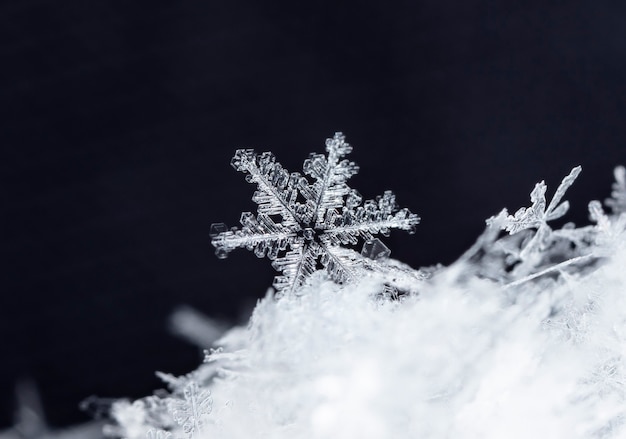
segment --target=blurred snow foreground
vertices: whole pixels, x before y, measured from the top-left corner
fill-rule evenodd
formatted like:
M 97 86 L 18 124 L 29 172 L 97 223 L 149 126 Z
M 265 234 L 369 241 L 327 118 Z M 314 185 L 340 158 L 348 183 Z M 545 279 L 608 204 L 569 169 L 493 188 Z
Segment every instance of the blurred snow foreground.
M 597 200 L 588 204 L 592 225 L 576 228 L 572 223 L 555 230 L 547 223 L 564 215 L 569 207 L 562 197 L 581 171 L 578 166 L 565 178 L 548 203 L 543 181 L 531 191 L 531 206 L 510 214 L 505 210 L 488 220 L 485 231 L 475 245 L 450 266 L 417 271 L 381 255 L 364 254 L 379 265 L 358 262 L 359 277 L 335 279 L 328 269 L 312 270 L 301 282 L 287 276 L 288 291 L 277 296 L 272 288 L 257 305 L 247 327 L 232 328 L 207 351 L 205 363 L 184 377 L 159 374 L 170 389 L 139 400 L 117 402 L 110 413 L 114 421 L 107 429 L 109 435 L 128 438 L 459 438 L 626 438 L 626 182 L 624 168 L 619 166 L 607 212 Z M 292 223 L 294 243 L 307 243 Z M 413 275 L 412 284 L 398 284 L 398 278 Z

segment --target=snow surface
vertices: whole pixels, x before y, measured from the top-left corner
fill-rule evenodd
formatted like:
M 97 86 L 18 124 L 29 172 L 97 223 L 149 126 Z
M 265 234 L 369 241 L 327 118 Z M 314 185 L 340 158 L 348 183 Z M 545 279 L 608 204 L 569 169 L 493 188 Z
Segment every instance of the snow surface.
M 626 253 L 624 245 L 602 266 L 587 276 L 571 275 L 540 292 L 531 285 L 524 291 L 517 291 L 514 301 L 493 281 L 471 278 L 458 283 L 459 266 L 441 271 L 428 282 L 420 295 L 393 302 L 376 296 L 381 286 L 367 282 L 342 287 L 320 278 L 303 289 L 300 295 L 274 300 L 270 294 L 258 304 L 248 327 L 231 329 L 217 344 L 224 349 L 207 357 L 209 361 L 196 372 L 195 378 L 212 390 L 213 406 L 197 438 L 503 438 L 549 437 L 556 438 L 622 437 L 625 406 L 626 287 Z M 150 425 L 138 423 L 126 437 L 144 437 Z M 118 413 L 130 411 L 130 406 L 120 403 Z M 138 413 L 146 409 L 141 401 L 133 406 Z
M 626 213 L 614 202 L 612 215 L 605 214 L 599 202 L 590 203 L 590 217 L 595 224 L 579 228 L 569 225 L 554 231 L 547 224 L 551 205 L 561 215 L 568 209 L 555 207 L 563 195 L 559 191 L 546 211 L 545 184 L 539 183 L 531 195 L 532 207 L 510 216 L 506 211 L 489 219 L 486 231 L 472 248 L 451 266 L 432 269 L 428 278 L 416 282 L 407 294 L 396 297 L 385 294 L 385 276 L 369 277 L 339 285 L 319 271 L 294 293 L 276 299 L 272 289 L 256 306 L 248 326 L 230 329 L 207 354 L 206 362 L 186 377 L 161 376 L 171 390 L 133 402 L 119 401 L 111 411 L 116 423 L 107 430 L 112 435 L 129 438 L 334 438 L 481 438 L 626 438 Z M 569 186 L 580 170 L 576 167 L 560 186 Z M 612 199 L 618 201 L 621 189 L 618 177 Z M 510 231 L 512 222 L 525 226 Z

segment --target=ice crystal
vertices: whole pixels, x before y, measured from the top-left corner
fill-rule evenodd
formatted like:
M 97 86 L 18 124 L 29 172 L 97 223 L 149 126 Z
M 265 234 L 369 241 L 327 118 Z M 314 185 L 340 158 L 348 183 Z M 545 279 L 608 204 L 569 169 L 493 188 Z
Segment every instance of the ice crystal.
M 250 211 L 242 213 L 240 221 L 242 228 L 228 229 L 222 222 L 211 226 L 212 243 L 218 257 L 225 258 L 230 251 L 243 247 L 253 251 L 259 257 L 268 257 L 276 270 L 282 273 L 274 279 L 274 286 L 279 293 L 289 293 L 301 286 L 317 269 L 319 264 L 324 267 L 330 278 L 340 283 L 355 278 L 361 273 L 379 270 L 389 251 L 374 235 L 388 236 L 391 229 L 401 229 L 413 234 L 420 218 L 405 208 L 399 210 L 393 193 L 389 190 L 374 200 L 363 201 L 361 195 L 345 183 L 360 170 L 355 163 L 344 157 L 353 150 L 341 133 L 336 133 L 333 138 L 326 141 L 327 155 L 313 153 L 303 163 L 303 175 L 297 172 L 289 173 L 276 160 L 272 153 L 266 152 L 259 154 L 249 149 L 237 150 L 231 162 L 235 169 L 246 174 L 246 181 L 258 185 L 252 199 L 259 206 L 256 218 Z M 361 254 L 341 246 L 355 245 L 360 241 L 366 241 Z M 416 278 L 414 272 L 395 266 L 394 270 L 401 276 Z M 371 264 L 366 258 L 376 259 L 378 264 Z
M 498 215 L 487 219 L 486 223 L 491 230 L 505 230 L 510 236 L 498 239 L 496 234 L 488 232 L 483 236 L 490 236 L 483 246 L 489 248 L 492 266 L 494 261 L 499 261 L 503 264 L 495 269 L 496 274 L 487 276 L 512 282 L 516 284 L 561 268 L 563 263 L 567 265 L 580 261 L 580 256 L 589 259 L 590 255 L 585 253 L 585 249 L 589 246 L 593 230 L 589 227 L 577 229 L 569 223 L 559 230 L 553 230 L 547 223 L 565 216 L 569 208 L 569 201 L 561 201 L 567 190 L 573 183 L 583 169 L 578 165 L 562 180 L 550 202 L 547 204 L 546 195 L 547 187 L 544 181 L 537 183 L 530 194 L 531 206 L 518 209 L 513 216 L 505 208 Z M 505 256 L 500 259 L 500 253 Z
M 212 399 L 209 389 L 200 389 L 197 383 L 192 379 L 183 388 L 183 398 L 167 398 L 167 404 L 168 410 L 171 414 L 174 421 L 181 426 L 184 433 L 192 438 L 195 432 L 201 430 L 205 416 L 211 412 L 212 406 Z
M 532 205 L 527 208 L 522 207 L 513 215 L 509 215 L 505 208 L 497 217 L 493 217 L 486 221 L 489 225 L 497 222 L 499 227 L 505 230 L 510 234 L 514 234 L 527 229 L 536 229 L 536 233 L 520 253 L 520 258 L 523 259 L 543 244 L 547 236 L 551 230 L 547 223 L 560 218 L 567 213 L 569 206 L 568 200 L 560 203 L 566 191 L 573 183 L 582 170 L 579 165 L 571 170 L 570 174 L 564 178 L 555 193 L 550 203 L 546 206 L 547 202 L 545 196 L 547 187 L 544 181 L 538 182 L 530 195 Z
M 617 166 L 614 171 L 615 181 L 613 185 L 613 190 L 610 198 L 606 200 L 606 204 L 611 208 L 614 214 L 626 213 L 626 168 L 623 166 Z

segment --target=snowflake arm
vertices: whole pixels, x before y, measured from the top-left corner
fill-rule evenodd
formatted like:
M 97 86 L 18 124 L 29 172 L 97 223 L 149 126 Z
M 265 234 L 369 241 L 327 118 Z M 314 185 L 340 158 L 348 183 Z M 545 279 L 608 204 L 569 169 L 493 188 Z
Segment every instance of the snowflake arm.
M 230 164 L 237 170 L 247 174 L 245 181 L 258 184 L 258 189 L 253 196 L 253 201 L 258 204 L 258 210 L 259 214 L 274 215 L 279 214 L 283 219 L 283 225 L 297 227 L 303 221 L 303 206 L 296 201 L 297 193 L 297 185 L 302 180 L 299 173 L 289 174 L 275 159 L 274 155 L 269 152 L 258 154 L 253 149 L 238 149 Z
M 562 181 L 558 187 L 552 199 L 545 212 L 545 221 L 551 221 L 559 218 L 565 215 L 569 209 L 569 202 L 565 201 L 559 204 L 566 192 L 576 179 L 582 170 L 582 166 L 575 166 L 570 172 Z
M 426 274 L 419 270 L 417 271 L 403 264 L 396 262 L 392 262 L 383 257 L 372 259 L 347 248 L 339 246 L 330 245 L 325 248 L 326 268 L 331 279 L 339 283 L 355 279 L 365 269 L 383 282 L 391 282 L 390 289 L 393 290 L 399 289 L 408 291 L 415 290 L 416 283 L 422 281 L 427 278 Z
M 283 274 L 275 277 L 273 284 L 277 291 L 292 293 L 297 287 L 301 286 L 312 273 L 316 271 L 316 262 L 318 254 L 316 243 L 296 241 L 292 246 L 292 250 L 288 251 L 284 256 L 277 259 L 272 263 L 272 267 Z
M 346 159 L 340 160 L 352 151 L 352 147 L 345 141 L 345 137 L 340 133 L 336 133 L 332 139 L 327 139 L 326 143 L 327 157 L 321 154 L 312 154 L 303 164 L 303 172 L 316 180 L 312 185 L 306 184 L 306 180 L 301 180 L 302 184 L 300 188 L 303 196 L 307 199 L 307 213 L 306 222 L 322 223 L 326 210 L 342 207 L 344 203 L 343 199 L 351 190 L 346 183 L 349 178 L 357 173 L 359 169 L 358 165 Z
M 216 255 L 220 258 L 225 258 L 229 252 L 237 248 L 245 247 L 250 249 L 254 249 L 256 255 L 261 258 L 266 255 L 271 259 L 276 259 L 278 252 L 286 249 L 288 244 L 292 243 L 297 236 L 297 227 L 286 225 L 282 223 L 277 224 L 273 222 L 271 218 L 265 214 L 259 214 L 256 219 L 251 212 L 244 212 L 241 216 L 240 223 L 244 226 L 240 229 L 234 228 L 229 231 L 223 223 L 213 224 L 211 228 L 212 243 L 216 248 Z
M 363 206 L 359 206 L 355 208 L 347 207 L 340 213 L 333 209 L 328 211 L 325 220 L 320 227 L 325 235 L 329 237 L 333 245 L 346 244 L 356 244 L 359 237 L 367 241 L 372 239 L 374 235 L 380 233 L 387 237 L 391 229 L 398 229 L 407 231 L 411 234 L 415 232 L 415 228 L 420 220 L 419 216 L 411 213 L 407 208 L 396 211 L 397 205 L 394 194 L 390 191 L 386 191 L 383 196 L 376 199 L 366 201 Z
M 355 279 L 363 258 L 357 253 L 352 250 L 336 245 L 331 244 L 328 239 L 322 238 L 322 245 L 323 251 L 321 259 L 321 263 L 325 268 L 330 278 L 336 282 L 341 283 Z

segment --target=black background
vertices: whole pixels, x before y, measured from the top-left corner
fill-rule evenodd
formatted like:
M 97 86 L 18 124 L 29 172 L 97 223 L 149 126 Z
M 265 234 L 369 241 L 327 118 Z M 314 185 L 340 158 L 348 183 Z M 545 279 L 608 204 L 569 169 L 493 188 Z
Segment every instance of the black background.
M 38 382 L 51 424 L 64 425 L 88 419 L 76 407 L 87 395 L 140 397 L 159 385 L 153 370 L 186 373 L 202 359 L 198 349 L 168 334 L 166 320 L 174 306 L 187 302 L 209 315 L 233 322 L 268 288 L 274 273 L 267 261 L 241 249 L 224 261 L 215 258 L 207 235 L 212 221 L 236 225 L 241 211 L 255 209 L 250 197 L 255 189 L 228 165 L 234 149 L 244 147 L 273 151 L 288 170 L 298 170 L 309 152 L 323 152 L 325 138 L 340 130 L 355 147 L 352 157 L 362 168 L 351 184 L 368 198 L 393 188 L 400 203 L 424 218 L 415 236 L 397 232 L 386 240 L 395 257 L 416 266 L 450 262 L 474 241 L 488 217 L 506 206 L 513 210 L 526 204 L 534 183 L 544 178 L 552 190 L 574 165 L 582 164 L 583 173 L 567 197 L 573 204 L 568 220 L 586 222 L 586 202 L 609 195 L 613 166 L 625 162 L 626 2 L 554 1 L 505 2 L 497 0 L 338 3 L 277 1 L 267 6 L 255 0 L 163 2 L 105 2 L 20 0 L 0 5 L 0 133 L 2 180 L 4 274 L 0 299 L 0 426 L 10 426 L 14 384 L 19 377 L 32 377 Z

